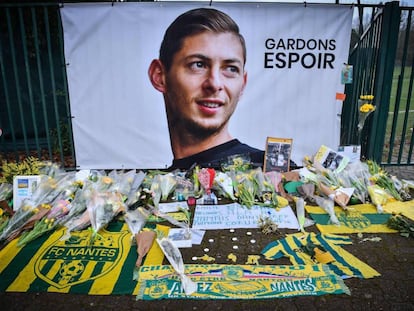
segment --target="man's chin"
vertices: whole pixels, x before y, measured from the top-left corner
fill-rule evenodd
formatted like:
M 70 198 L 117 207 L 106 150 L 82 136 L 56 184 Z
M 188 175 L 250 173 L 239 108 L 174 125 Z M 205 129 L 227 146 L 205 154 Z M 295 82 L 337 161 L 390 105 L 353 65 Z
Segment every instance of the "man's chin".
M 223 127 L 211 126 L 202 126 L 198 124 L 191 126 L 189 129 L 191 133 L 194 137 L 198 137 L 201 138 L 201 139 L 210 137 L 218 133 L 219 133 L 222 128 Z

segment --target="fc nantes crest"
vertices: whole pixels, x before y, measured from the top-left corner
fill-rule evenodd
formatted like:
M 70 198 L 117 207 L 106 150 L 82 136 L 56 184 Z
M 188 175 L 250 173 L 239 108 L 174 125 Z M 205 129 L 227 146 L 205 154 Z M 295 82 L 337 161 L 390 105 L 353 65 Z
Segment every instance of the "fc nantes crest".
M 124 252 L 129 250 L 124 250 L 124 239 L 129 239 L 128 231 L 112 232 L 104 230 L 100 230 L 100 238 L 95 240 L 92 246 L 89 243 L 91 231 L 86 230 L 72 233 L 70 238 L 66 240 L 61 240 L 64 232 L 62 229 L 61 235 L 55 235 L 55 240 L 48 244 L 41 252 L 35 263 L 35 273 L 38 277 L 54 287 L 60 289 L 100 278 L 112 271 L 121 262 Z

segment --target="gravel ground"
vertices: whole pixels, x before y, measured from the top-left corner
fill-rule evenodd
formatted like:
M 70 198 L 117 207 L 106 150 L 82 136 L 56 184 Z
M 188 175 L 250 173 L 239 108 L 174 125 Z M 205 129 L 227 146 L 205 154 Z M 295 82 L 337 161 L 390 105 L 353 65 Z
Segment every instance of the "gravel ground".
M 150 301 L 136 301 L 134 296 L 96 296 L 48 293 L 0 293 L 1 310 L 95 310 L 209 310 L 239 310 L 350 310 L 399 310 L 403 311 L 414 310 L 414 239 L 402 237 L 397 233 L 389 234 L 364 234 L 362 238 L 373 237 L 378 237 L 382 239 L 378 242 L 367 241 L 362 243 L 361 236 L 351 235 L 354 244 L 343 247 L 348 251 L 378 271 L 382 276 L 370 279 L 360 279 L 354 278 L 345 280 L 345 284 L 349 287 L 352 295 L 326 295 L 314 297 L 310 296 L 263 300 L 172 300 Z M 232 247 L 234 243 L 231 239 L 227 230 L 220 231 L 208 231 L 201 245 L 188 249 L 182 249 L 183 256 L 185 263 L 192 263 L 191 257 L 202 252 L 207 245 L 210 249 L 209 255 L 216 257 L 216 263 L 226 263 L 227 254 L 234 251 Z M 281 236 L 274 235 L 270 237 L 250 229 L 258 243 L 250 244 L 251 237 L 246 235 L 246 230 L 238 229 L 235 233 L 239 238 L 239 247 L 249 254 L 258 254 L 270 239 L 277 239 Z M 414 167 L 386 169 L 391 173 L 405 179 L 414 179 Z M 290 264 L 286 259 L 281 259 L 273 264 Z M 207 242 L 211 237 L 220 242 L 213 244 Z M 259 263 L 264 264 L 264 259 L 260 259 Z M 308 231 L 318 231 L 311 227 Z M 281 230 L 282 234 L 291 232 Z

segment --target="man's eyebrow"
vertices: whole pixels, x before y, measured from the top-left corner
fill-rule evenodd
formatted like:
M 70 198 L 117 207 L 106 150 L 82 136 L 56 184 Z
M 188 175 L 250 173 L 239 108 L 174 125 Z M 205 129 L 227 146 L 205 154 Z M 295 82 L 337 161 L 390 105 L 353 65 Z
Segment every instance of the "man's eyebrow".
M 189 55 L 186 57 L 184 57 L 188 60 L 194 59 L 192 58 L 199 59 L 205 61 L 211 61 L 211 58 L 203 54 L 196 53 L 196 54 Z M 224 59 L 224 63 L 229 64 L 238 64 L 241 66 L 243 66 L 243 61 L 238 58 L 230 58 L 228 59 Z

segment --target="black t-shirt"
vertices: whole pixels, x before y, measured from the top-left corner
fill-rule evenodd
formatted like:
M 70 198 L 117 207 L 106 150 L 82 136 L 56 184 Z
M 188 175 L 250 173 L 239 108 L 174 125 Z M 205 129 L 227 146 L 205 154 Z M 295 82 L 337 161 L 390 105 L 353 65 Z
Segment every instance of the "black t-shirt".
M 191 168 L 195 163 L 201 167 L 221 168 L 222 163 L 226 163 L 229 156 L 238 155 L 244 155 L 248 156 L 253 166 L 262 167 L 264 159 L 264 151 L 252 147 L 246 144 L 242 143 L 237 139 L 233 139 L 233 140 L 198 153 L 182 159 L 174 159 L 172 164 L 170 170 L 178 169 L 187 170 Z

